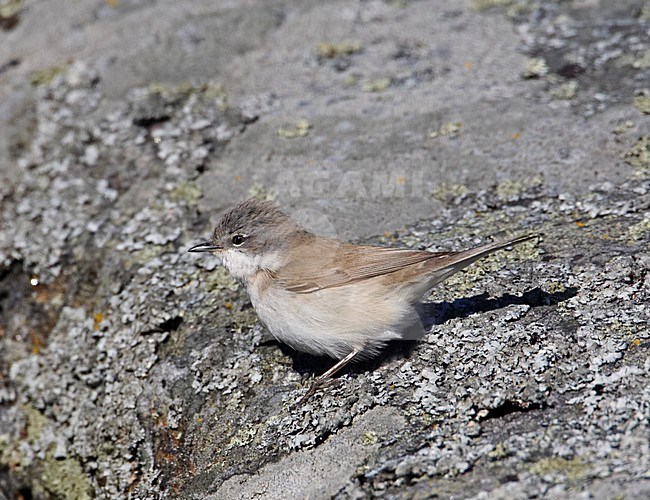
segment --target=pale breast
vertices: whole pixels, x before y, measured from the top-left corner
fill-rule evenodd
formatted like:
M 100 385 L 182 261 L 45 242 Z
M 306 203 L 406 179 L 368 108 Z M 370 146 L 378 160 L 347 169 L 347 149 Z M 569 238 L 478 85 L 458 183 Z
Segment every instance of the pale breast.
M 249 284 L 248 289 L 252 303 L 259 317 L 273 335 L 279 340 L 298 350 L 319 355 L 328 355 L 339 360 L 355 349 L 362 349 L 366 356 L 374 355 L 389 340 L 400 338 L 405 330 L 413 327 L 414 323 L 420 324 L 418 315 L 406 297 L 401 297 L 399 291 L 388 293 L 370 280 L 352 285 L 322 290 L 306 294 L 288 292 L 274 284 L 273 279 L 268 273 L 259 272 Z

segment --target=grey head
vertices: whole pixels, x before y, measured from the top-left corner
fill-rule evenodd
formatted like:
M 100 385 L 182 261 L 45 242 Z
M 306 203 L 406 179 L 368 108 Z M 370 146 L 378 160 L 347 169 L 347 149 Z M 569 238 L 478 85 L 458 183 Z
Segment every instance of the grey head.
M 190 248 L 189 252 L 202 252 L 213 251 L 220 252 L 232 250 L 251 255 L 261 255 L 272 252 L 281 252 L 291 236 L 306 233 L 296 222 L 283 212 L 272 202 L 247 199 L 226 213 L 216 227 L 210 240 Z

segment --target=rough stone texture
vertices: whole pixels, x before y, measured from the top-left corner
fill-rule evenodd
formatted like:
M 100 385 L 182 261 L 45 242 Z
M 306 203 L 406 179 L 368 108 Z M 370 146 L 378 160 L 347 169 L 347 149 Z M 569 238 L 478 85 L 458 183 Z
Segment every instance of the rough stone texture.
M 649 1 L 482 0 L 454 2 L 211 2 L 114 1 L 78 2 L 7 2 L 0 15 L 0 498 L 290 498 L 294 497 L 483 498 L 639 498 L 650 495 L 650 238 Z M 314 376 L 332 363 L 295 352 L 272 341 L 258 323 L 244 290 L 211 258 L 186 253 L 231 204 L 249 195 L 276 198 L 283 207 L 314 230 L 364 242 L 442 250 L 467 248 L 489 237 L 541 230 L 545 237 L 486 259 L 437 288 L 424 306 L 428 335 L 419 342 L 394 342 L 379 359 L 353 367 L 303 407 L 294 406 Z

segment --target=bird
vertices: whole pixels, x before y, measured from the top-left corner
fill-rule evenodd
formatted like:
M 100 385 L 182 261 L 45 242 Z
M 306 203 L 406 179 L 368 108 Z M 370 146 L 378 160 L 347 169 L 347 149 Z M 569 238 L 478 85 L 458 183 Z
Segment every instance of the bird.
M 354 244 L 335 238 L 316 235 L 304 228 L 272 202 L 253 199 L 244 201 L 225 213 L 215 228 L 210 239 L 189 248 L 188 252 L 209 252 L 217 255 L 232 276 L 243 283 L 258 317 L 275 338 L 296 350 L 319 356 L 325 355 L 337 360 L 333 366 L 317 378 L 299 403 L 304 403 L 323 385 L 351 362 L 375 357 L 390 340 L 407 338 L 423 326 L 416 309 L 424 295 L 433 287 L 486 255 L 539 236 L 534 233 L 457 252 L 441 252 Z

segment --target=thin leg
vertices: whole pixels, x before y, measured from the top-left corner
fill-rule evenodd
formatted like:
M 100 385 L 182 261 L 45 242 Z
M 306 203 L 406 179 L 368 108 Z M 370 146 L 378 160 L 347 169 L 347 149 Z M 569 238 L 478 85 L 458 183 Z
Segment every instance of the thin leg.
M 304 396 L 299 400 L 298 405 L 300 406 L 307 402 L 321 386 L 331 379 L 331 377 L 351 362 L 355 356 L 357 356 L 361 351 L 361 349 L 356 349 L 338 362 L 331 368 L 317 378 Z

